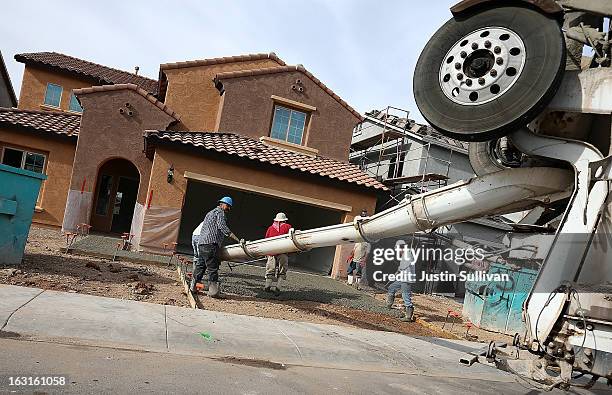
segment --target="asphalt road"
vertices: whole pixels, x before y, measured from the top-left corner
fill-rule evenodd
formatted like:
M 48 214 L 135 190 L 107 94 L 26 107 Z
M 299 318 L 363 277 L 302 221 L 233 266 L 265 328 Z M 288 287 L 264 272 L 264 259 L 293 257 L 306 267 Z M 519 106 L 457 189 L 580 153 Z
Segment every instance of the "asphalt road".
M 428 375 L 383 373 L 363 371 L 295 366 L 279 366 L 249 362 L 249 366 L 240 361 L 222 361 L 193 356 L 182 356 L 165 353 L 144 352 L 7 339 L 0 339 L 0 393 L 12 392 L 79 393 L 132 393 L 136 391 L 151 393 L 271 394 L 369 393 L 386 394 L 404 394 L 408 393 L 429 394 L 451 393 L 464 394 L 532 394 L 538 393 L 524 384 L 470 379 L 447 378 Z M 64 387 L 8 387 L 8 375 L 29 376 L 65 375 L 68 379 Z

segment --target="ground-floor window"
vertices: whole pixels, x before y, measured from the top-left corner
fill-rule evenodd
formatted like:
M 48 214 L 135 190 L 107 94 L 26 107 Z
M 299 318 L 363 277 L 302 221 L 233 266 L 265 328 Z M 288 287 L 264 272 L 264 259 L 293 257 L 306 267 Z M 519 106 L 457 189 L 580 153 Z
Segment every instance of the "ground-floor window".
M 2 151 L 2 159 L 1 163 L 6 165 L 31 171 L 39 173 L 44 173 L 46 158 L 44 154 L 8 147 L 4 147 Z

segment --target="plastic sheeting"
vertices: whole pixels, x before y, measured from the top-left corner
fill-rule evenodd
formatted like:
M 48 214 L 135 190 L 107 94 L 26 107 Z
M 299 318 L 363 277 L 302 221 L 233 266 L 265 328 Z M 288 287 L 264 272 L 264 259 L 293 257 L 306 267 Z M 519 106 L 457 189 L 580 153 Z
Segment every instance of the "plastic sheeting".
M 150 207 L 144 211 L 144 217 L 140 239 L 139 246 L 141 250 L 151 252 L 162 252 L 164 243 L 166 242 L 171 249 L 171 243 L 176 242 L 179 232 L 181 213 L 181 209 L 164 207 Z
M 77 230 L 77 225 L 83 223 L 89 223 L 91 214 L 92 204 L 92 193 L 78 190 L 69 190 L 62 226 L 62 231 L 66 231 L 73 232 Z
M 132 243 L 136 251 L 140 249 L 141 232 L 142 232 L 144 217 L 144 207 L 141 203 L 136 202 L 134 210 L 133 215 L 130 231 L 131 234 L 134 235 L 132 239 Z

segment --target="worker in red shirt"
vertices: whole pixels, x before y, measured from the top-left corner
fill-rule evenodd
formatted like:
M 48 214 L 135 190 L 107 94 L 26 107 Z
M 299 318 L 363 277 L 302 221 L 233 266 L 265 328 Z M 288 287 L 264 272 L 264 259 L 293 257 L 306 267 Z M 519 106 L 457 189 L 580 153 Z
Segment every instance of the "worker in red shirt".
M 280 293 L 278 285 L 281 278 L 285 280 L 288 267 L 288 254 L 268 255 L 266 266 L 264 292 L 273 292 L 277 297 Z M 287 234 L 292 227 L 288 222 L 287 224 L 288 218 L 283 212 L 277 214 L 272 225 L 266 231 L 265 237 L 268 238 Z

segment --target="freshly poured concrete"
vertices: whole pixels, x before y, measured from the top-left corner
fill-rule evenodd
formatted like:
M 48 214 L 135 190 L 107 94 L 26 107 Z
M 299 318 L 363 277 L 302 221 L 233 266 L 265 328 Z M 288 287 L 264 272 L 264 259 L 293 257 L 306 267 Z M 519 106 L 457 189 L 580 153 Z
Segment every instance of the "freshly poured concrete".
M 431 338 L 415 338 L 399 334 L 328 325 L 289 321 L 239 315 L 68 293 L 7 286 L 0 286 L 0 314 L 6 318 L 13 313 L 3 331 L 38 340 L 208 357 L 229 357 L 255 359 L 291 365 L 401 373 L 446 377 L 465 377 L 499 381 L 513 381 L 512 377 L 487 366 L 477 365 L 470 368 L 460 365 L 459 358 L 467 352 L 482 348 L 482 344 Z

